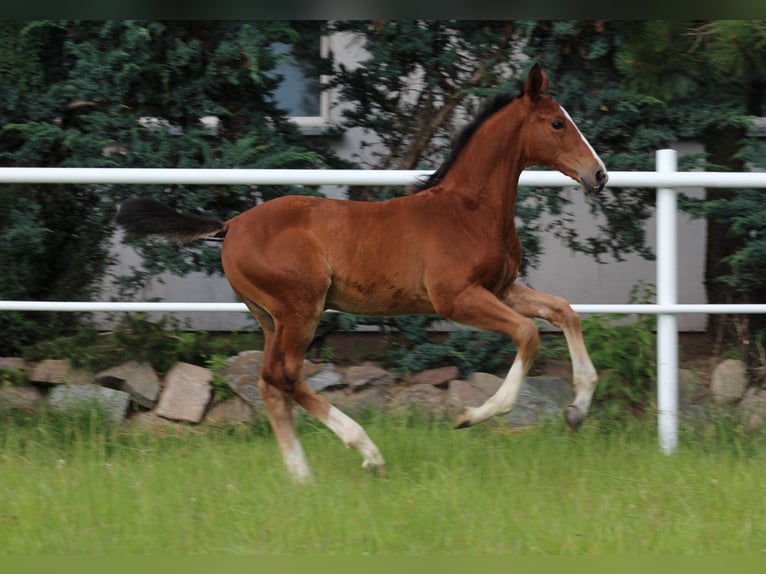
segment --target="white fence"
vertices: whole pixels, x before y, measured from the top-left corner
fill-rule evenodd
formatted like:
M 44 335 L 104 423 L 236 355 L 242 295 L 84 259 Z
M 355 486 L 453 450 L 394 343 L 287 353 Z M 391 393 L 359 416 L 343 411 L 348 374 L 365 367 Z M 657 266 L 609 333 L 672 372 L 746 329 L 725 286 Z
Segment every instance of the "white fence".
M 648 313 L 657 315 L 658 348 L 657 361 L 658 405 L 658 427 L 660 447 L 667 455 L 676 451 L 678 442 L 678 340 L 677 313 L 732 314 L 766 313 L 766 304 L 740 305 L 679 304 L 677 294 L 677 199 L 675 187 L 766 188 L 766 173 L 677 172 L 677 151 L 668 149 L 656 153 L 656 172 L 610 172 L 609 187 L 657 187 L 657 304 L 572 304 L 577 313 Z M 260 185 L 292 184 L 303 185 L 412 185 L 419 176 L 429 175 L 430 171 L 406 170 L 373 171 L 369 170 L 147 169 L 91 168 L 0 168 L 0 184 L 23 183 L 115 184 Z M 31 301 L 0 301 L 0 310 L 28 311 L 113 312 L 178 312 L 199 311 L 248 312 L 242 303 Z M 571 179 L 557 172 L 525 171 L 520 178 L 519 186 L 548 187 L 568 187 L 576 185 Z

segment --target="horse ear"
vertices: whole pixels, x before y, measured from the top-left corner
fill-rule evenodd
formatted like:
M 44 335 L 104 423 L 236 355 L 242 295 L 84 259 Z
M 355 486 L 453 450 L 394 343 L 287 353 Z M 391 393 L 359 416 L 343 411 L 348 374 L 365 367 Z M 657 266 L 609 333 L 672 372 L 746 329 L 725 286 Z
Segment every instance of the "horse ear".
M 525 93 L 531 100 L 536 102 L 541 95 L 546 95 L 549 87 L 549 82 L 547 74 L 543 71 L 539 64 L 536 63 L 531 69 L 526 80 Z

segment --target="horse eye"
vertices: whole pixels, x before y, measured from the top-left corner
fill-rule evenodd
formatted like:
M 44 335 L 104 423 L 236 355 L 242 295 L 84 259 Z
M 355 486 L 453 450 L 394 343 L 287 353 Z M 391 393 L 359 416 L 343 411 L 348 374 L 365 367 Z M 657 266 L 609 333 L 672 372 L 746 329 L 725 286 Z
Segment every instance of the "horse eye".
M 563 120 L 559 119 L 556 119 L 551 122 L 551 126 L 552 126 L 554 130 L 558 131 L 564 129 L 565 125 Z

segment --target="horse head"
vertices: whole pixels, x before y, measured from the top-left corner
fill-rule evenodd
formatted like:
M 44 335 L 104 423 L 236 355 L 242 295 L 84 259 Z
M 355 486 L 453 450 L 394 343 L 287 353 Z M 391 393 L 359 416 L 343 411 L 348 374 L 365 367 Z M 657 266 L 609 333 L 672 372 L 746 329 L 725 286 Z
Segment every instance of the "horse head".
M 601 191 L 608 180 L 607 170 L 603 162 L 583 135 L 565 109 L 548 95 L 549 78 L 537 63 L 530 70 L 526 81 L 524 95 L 530 108 L 524 141 L 525 165 L 544 165 L 558 170 L 580 183 L 587 192 Z

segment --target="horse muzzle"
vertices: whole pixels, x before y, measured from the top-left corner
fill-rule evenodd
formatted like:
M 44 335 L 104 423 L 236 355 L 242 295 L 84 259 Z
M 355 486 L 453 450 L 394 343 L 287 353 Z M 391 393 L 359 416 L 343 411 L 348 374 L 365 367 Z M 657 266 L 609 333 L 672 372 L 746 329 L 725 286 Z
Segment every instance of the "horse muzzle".
M 598 169 L 593 174 L 586 177 L 582 176 L 579 179 L 586 192 L 600 192 L 605 186 L 609 178 L 605 169 Z

